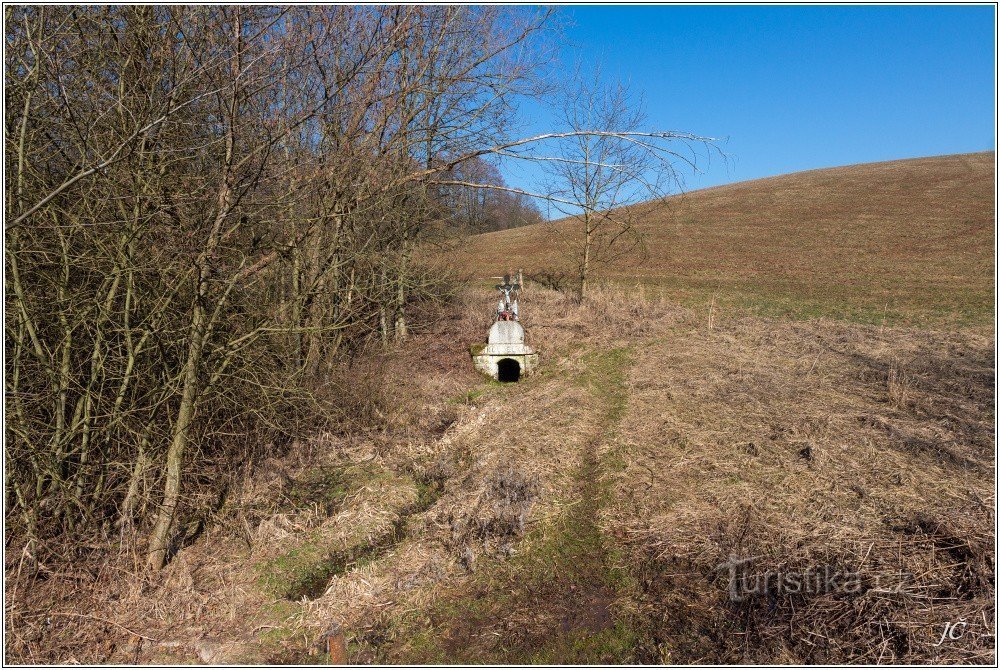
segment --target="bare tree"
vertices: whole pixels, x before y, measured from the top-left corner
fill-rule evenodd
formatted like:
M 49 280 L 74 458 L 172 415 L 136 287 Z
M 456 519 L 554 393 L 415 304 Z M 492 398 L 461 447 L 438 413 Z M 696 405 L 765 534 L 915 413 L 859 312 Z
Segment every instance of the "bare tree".
M 578 278 L 578 296 L 581 301 L 586 298 L 590 281 L 596 266 L 613 262 L 639 251 L 643 239 L 630 205 L 663 196 L 671 188 L 681 184 L 677 160 L 694 169 L 693 143 L 707 143 L 709 139 L 678 132 L 644 132 L 646 120 L 640 101 L 633 98 L 624 84 L 601 86 L 599 69 L 585 80 L 579 73 L 567 92 L 560 109 L 560 120 L 569 130 L 552 155 L 543 159 L 549 170 L 550 179 L 546 197 L 555 209 L 575 221 L 570 247 Z
M 432 223 L 448 215 L 448 189 L 482 189 L 517 197 L 535 196 L 466 166 L 491 158 L 581 163 L 562 149 L 588 139 L 658 157 L 678 135 L 633 132 L 628 123 L 603 129 L 587 123 L 617 123 L 615 117 L 583 116 L 567 131 L 517 139 L 512 128 L 517 96 L 537 93 L 548 11 L 513 7 L 341 6 L 21 6 L 5 8 L 6 303 L 6 523 L 30 563 L 73 560 L 72 552 L 98 538 L 143 550 L 150 569 L 160 569 L 184 534 L 184 519 L 207 513 L 197 501 L 216 498 L 237 465 L 256 457 L 262 445 L 312 429 L 334 407 L 316 393 L 337 361 L 370 342 L 402 340 L 410 329 L 407 306 L 434 289 L 414 253 Z M 594 198 L 571 190 L 542 195 L 594 215 L 606 202 L 607 184 Z M 612 156 L 588 151 L 584 163 L 637 179 L 640 173 Z
M 11 400 L 7 410 L 7 520 L 30 560 L 74 546 L 54 539 L 116 528 L 145 549 L 150 567 L 162 567 L 200 488 L 220 487 L 231 468 L 268 439 L 233 440 L 232 435 L 289 434 L 316 403 L 307 390 L 348 346 L 382 334 L 400 339 L 407 333 L 406 304 L 429 286 L 412 256 L 426 222 L 436 217 L 435 175 L 507 139 L 512 96 L 531 90 L 536 50 L 520 48 L 540 34 L 548 13 L 513 8 L 421 7 L 91 7 L 17 6 L 5 12 L 7 117 L 5 121 L 7 246 L 6 373 Z M 203 476 L 211 463 L 217 477 Z

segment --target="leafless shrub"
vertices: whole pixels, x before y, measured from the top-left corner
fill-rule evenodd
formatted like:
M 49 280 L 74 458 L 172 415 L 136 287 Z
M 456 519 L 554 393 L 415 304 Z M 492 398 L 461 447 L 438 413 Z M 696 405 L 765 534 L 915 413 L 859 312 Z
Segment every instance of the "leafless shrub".
M 338 410 L 314 391 L 352 355 L 373 343 L 402 343 L 413 326 L 407 310 L 440 293 L 442 285 L 424 272 L 413 256 L 424 230 L 447 211 L 446 182 L 453 169 L 508 144 L 509 96 L 534 89 L 538 50 L 513 47 L 535 43 L 548 13 L 501 8 L 285 7 L 19 7 L 5 13 L 8 122 L 5 257 L 11 291 L 7 304 L 7 373 L 12 400 L 6 418 L 9 455 L 7 522 L 19 548 L 45 563 L 71 533 L 85 539 L 106 526 L 142 529 L 121 537 L 143 537 L 151 568 L 162 568 L 183 516 L 202 513 L 226 473 L 253 456 L 258 445 L 302 436 Z M 376 418 L 386 402 L 374 399 L 357 410 Z
M 571 279 L 570 274 L 563 270 L 553 268 L 540 270 L 535 272 L 530 275 L 530 279 L 545 288 L 555 291 L 562 292 L 569 288 Z

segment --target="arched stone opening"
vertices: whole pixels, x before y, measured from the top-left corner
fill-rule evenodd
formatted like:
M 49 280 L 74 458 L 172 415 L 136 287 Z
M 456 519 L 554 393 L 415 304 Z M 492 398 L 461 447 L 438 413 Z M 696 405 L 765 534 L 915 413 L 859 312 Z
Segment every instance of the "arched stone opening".
M 521 374 L 521 367 L 519 362 L 510 358 L 503 358 L 497 362 L 497 379 L 501 382 L 515 382 L 519 381 Z

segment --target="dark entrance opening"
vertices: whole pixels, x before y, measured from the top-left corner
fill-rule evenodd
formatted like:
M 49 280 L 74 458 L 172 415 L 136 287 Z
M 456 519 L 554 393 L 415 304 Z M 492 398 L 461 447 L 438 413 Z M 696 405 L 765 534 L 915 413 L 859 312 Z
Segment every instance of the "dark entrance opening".
M 521 372 L 520 365 L 515 359 L 505 358 L 498 361 L 498 374 L 497 379 L 501 382 L 515 382 L 519 381 Z

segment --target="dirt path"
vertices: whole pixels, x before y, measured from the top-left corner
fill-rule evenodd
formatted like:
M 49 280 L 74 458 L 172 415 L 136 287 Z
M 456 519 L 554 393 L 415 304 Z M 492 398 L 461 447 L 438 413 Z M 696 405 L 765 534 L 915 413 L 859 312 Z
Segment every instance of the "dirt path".
M 375 660 L 386 663 L 624 663 L 638 661 L 639 636 L 629 606 L 636 590 L 625 573 L 614 566 L 614 549 L 596 523 L 608 495 L 604 459 L 608 443 L 624 413 L 627 400 L 624 384 L 631 359 L 628 349 L 597 350 L 580 360 L 580 370 L 568 370 L 544 384 L 552 389 L 567 384 L 584 391 L 585 414 L 598 418 L 589 438 L 580 445 L 568 498 L 555 519 L 531 529 L 510 558 L 487 561 L 479 566 L 468 581 L 444 590 L 431 606 L 428 616 L 415 625 L 400 625 L 377 650 Z

